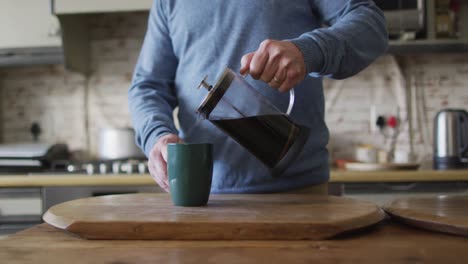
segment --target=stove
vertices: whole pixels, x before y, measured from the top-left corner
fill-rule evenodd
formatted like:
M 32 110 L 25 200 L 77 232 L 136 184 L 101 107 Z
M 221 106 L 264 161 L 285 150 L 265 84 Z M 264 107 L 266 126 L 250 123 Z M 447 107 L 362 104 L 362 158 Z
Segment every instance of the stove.
M 148 168 L 148 160 L 125 159 L 127 160 L 103 160 L 83 161 L 79 162 L 75 161 L 64 162 L 57 164 L 53 168 L 51 172 L 56 173 L 63 173 L 84 174 L 93 175 L 97 174 L 101 175 L 124 174 L 145 174 L 149 173 Z
M 32 143 L 15 143 L 13 144 L 0 144 L 0 173 L 7 174 L 38 172 L 41 172 L 50 169 L 53 162 L 59 160 L 64 160 L 69 159 L 69 151 L 67 145 L 63 144 Z
M 14 144 L 0 144 L 0 174 L 7 175 L 16 174 L 20 175 L 29 174 L 41 175 L 62 174 L 84 174 L 93 175 L 98 174 L 102 175 L 115 174 L 148 174 L 148 163 L 146 159 L 137 158 L 89 160 L 73 160 L 66 144 L 27 143 L 16 143 Z

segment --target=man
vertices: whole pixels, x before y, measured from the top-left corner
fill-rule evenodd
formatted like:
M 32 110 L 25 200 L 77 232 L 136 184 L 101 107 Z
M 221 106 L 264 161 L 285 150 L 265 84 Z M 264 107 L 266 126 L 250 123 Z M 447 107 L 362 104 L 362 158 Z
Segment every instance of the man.
M 164 190 L 168 191 L 168 181 L 166 168 L 167 144 L 181 141 L 214 143 L 214 162 L 212 193 L 262 193 L 292 191 L 326 183 L 329 177 L 328 154 L 326 147 L 328 140 L 328 131 L 324 121 L 324 101 L 322 87 L 322 76 L 340 79 L 358 73 L 387 49 L 387 35 L 383 15 L 371 0 L 235 0 L 156 0 L 150 12 L 148 28 L 129 93 L 129 105 L 137 136 L 137 142 L 148 156 L 151 175 Z M 247 81 L 281 109 L 285 109 L 288 102 L 288 90 L 295 87 L 296 101 L 290 117 L 297 122 L 310 128 L 310 137 L 301 154 L 280 177 L 272 177 L 267 167 L 208 121 L 196 122 L 199 118 L 195 112 L 206 94 L 195 89 L 206 74 L 214 79 L 227 67 L 239 70 L 241 74 L 249 73 L 252 78 Z M 176 130 L 172 117 L 172 110 L 179 105 L 180 132 Z

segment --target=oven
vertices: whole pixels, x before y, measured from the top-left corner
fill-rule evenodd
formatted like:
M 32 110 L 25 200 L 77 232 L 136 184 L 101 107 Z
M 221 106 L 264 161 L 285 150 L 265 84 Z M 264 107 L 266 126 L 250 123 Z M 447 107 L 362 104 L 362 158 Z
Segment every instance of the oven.
M 40 188 L 0 188 L 0 238 L 41 223 L 42 209 L 42 196 Z
M 48 187 L 44 187 L 42 190 L 42 204 L 43 212 L 45 212 L 51 207 L 57 204 L 68 201 L 83 198 L 100 196 L 107 195 L 129 194 L 132 193 L 156 193 L 165 192 L 155 183 L 154 185 L 136 186 L 92 186 Z

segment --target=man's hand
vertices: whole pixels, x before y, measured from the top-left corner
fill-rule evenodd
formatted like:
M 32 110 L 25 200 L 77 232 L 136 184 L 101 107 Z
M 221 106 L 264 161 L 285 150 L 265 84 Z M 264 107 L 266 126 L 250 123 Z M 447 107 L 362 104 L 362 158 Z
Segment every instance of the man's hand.
M 242 56 L 240 73 L 243 75 L 249 73 L 255 79 L 260 79 L 274 88 L 278 88 L 280 92 L 285 92 L 291 89 L 305 78 L 306 74 L 306 69 L 303 55 L 297 46 L 288 41 L 279 41 L 266 39 L 261 43 L 257 51 Z
M 151 175 L 158 185 L 167 192 L 169 192 L 169 185 L 167 171 L 167 145 L 170 143 L 179 143 L 183 141 L 176 135 L 172 134 L 167 134 L 160 137 L 152 149 L 150 155 L 148 165 L 149 171 Z

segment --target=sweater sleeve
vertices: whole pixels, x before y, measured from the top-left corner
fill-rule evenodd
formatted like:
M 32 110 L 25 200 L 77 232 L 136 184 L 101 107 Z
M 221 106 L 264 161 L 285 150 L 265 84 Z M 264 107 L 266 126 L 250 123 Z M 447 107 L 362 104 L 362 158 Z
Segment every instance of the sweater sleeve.
M 372 0 L 314 0 L 313 3 L 316 13 L 320 14 L 323 23 L 329 27 L 322 28 L 307 32 L 296 38 L 290 40 L 300 49 L 303 54 L 307 70 L 310 75 L 315 77 L 324 76 L 337 79 L 341 79 L 349 77 L 357 73 L 366 67 L 379 56 L 386 51 L 388 43 L 388 36 L 384 16 L 380 9 L 376 6 Z
M 148 156 L 157 139 L 164 134 L 171 133 L 178 134 L 174 124 L 172 116 L 173 109 L 177 106 L 177 99 L 175 93 L 174 82 L 178 61 L 173 51 L 167 20 L 162 0 L 155 0 L 149 14 L 148 26 L 141 51 L 136 65 L 131 86 L 128 92 L 129 107 L 133 125 L 136 133 L 136 142 Z

